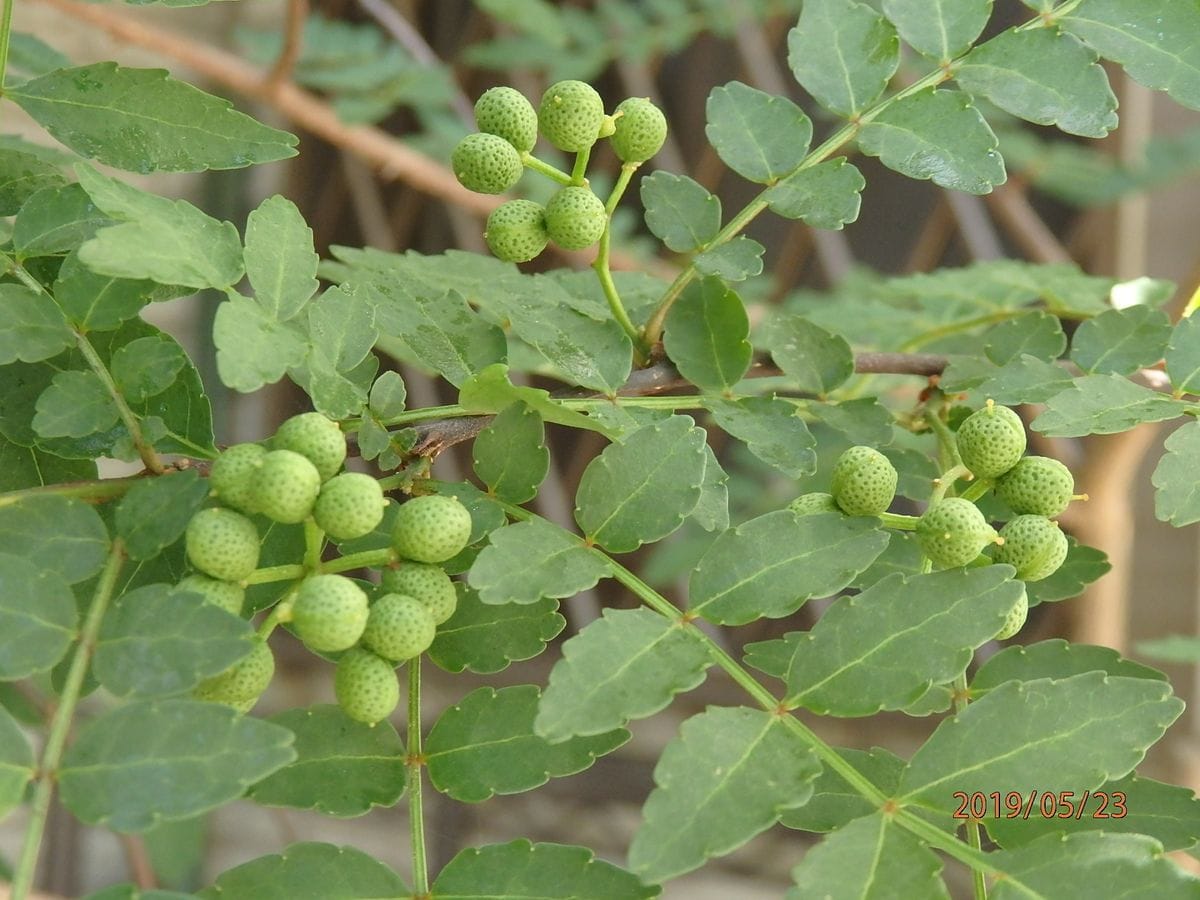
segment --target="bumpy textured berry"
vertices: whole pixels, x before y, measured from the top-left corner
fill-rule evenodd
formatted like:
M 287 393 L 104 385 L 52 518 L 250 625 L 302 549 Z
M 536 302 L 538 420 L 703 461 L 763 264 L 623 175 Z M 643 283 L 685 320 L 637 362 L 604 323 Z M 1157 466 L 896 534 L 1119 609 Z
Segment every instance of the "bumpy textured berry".
M 476 133 L 463 138 L 454 149 L 451 161 L 453 170 L 460 183 L 471 191 L 487 194 L 501 194 L 513 187 L 521 177 L 523 166 L 520 155 L 513 145 L 503 138 L 492 134 Z
M 316 651 L 333 652 L 347 649 L 357 643 L 367 623 L 369 603 L 366 593 L 353 581 L 341 575 L 327 574 L 308 577 L 301 585 L 292 607 L 292 625 L 296 633 L 307 646 Z
M 615 128 L 611 143 L 617 156 L 624 162 L 640 163 L 650 159 L 662 148 L 667 135 L 667 123 L 662 111 L 647 98 L 628 98 L 618 105 L 616 112 L 623 114 L 615 119 Z
M 1021 515 L 1004 525 L 999 533 L 1004 542 L 996 551 L 995 562 L 1010 564 L 1016 568 L 1016 577 L 1025 581 L 1038 581 L 1054 573 L 1064 563 L 1068 550 L 1068 541 L 1056 523 L 1045 517 L 1037 515 Z
M 321 478 L 316 468 L 306 457 L 289 450 L 274 450 L 264 455 L 254 487 L 254 501 L 260 512 L 276 522 L 290 524 L 302 522 L 311 513 L 321 488 Z
M 244 604 L 245 590 L 240 584 L 213 579 L 199 574 L 191 574 L 182 579 L 177 586 L 176 590 L 199 594 L 207 602 L 220 607 L 236 615 L 240 615 Z
M 474 109 L 477 126 L 481 132 L 499 136 L 509 143 L 519 152 L 530 152 L 536 143 L 538 124 L 537 115 L 532 105 L 525 96 L 513 88 L 503 86 L 489 89 L 476 102 Z
M 455 498 L 439 495 L 427 495 L 414 498 L 402 504 L 397 513 L 393 535 L 393 545 L 401 557 L 419 562 L 438 563 L 448 560 L 463 550 L 469 538 L 472 526 L 470 512 Z
M 963 463 L 977 478 L 994 478 L 1005 473 L 1019 461 L 1026 448 L 1026 434 L 1022 421 L 1011 409 L 993 404 L 989 401 L 988 405 L 967 417 L 960 426 L 957 435 L 957 445 Z
M 575 80 L 565 80 L 551 85 L 544 94 L 538 112 L 538 123 L 543 135 L 558 149 L 569 152 L 577 152 L 589 148 L 596 142 L 605 113 L 602 98 L 589 84 Z
M 387 594 L 379 599 L 371 606 L 366 627 L 361 638 L 362 645 L 385 659 L 400 662 L 416 657 L 427 650 L 434 640 L 436 626 L 430 611 L 419 601 L 413 597 L 399 594 Z
M 550 239 L 565 249 L 577 250 L 586 248 L 596 243 L 603 234 L 607 219 L 603 202 L 588 188 L 571 186 L 559 189 L 548 202 L 545 215 L 546 227 Z
M 803 516 L 826 512 L 841 512 L 840 508 L 831 494 L 820 492 L 814 492 L 799 496 L 789 503 L 787 508 L 799 516 Z
M 272 440 L 272 448 L 292 451 L 305 457 L 316 467 L 322 482 L 331 478 L 339 472 L 346 458 L 346 441 L 337 423 L 316 412 L 295 415 L 282 423 Z
M 268 451 L 258 444 L 246 443 L 233 446 L 222 453 L 212 465 L 210 475 L 210 488 L 221 504 L 250 515 L 257 512 L 253 498 L 253 488 L 262 459 Z
M 499 259 L 509 262 L 526 262 L 535 258 L 544 250 L 549 239 L 546 226 L 545 208 L 533 201 L 517 199 L 505 203 L 493 210 L 487 220 L 484 237 L 491 252 Z
M 1033 514 L 1052 518 L 1061 514 L 1069 506 L 1074 494 L 1074 479 L 1069 469 L 1058 460 L 1039 456 L 1027 456 L 1020 460 L 996 481 L 995 493 L 1017 514 Z
M 192 692 L 196 699 L 228 704 L 246 713 L 268 686 L 274 674 L 275 666 L 273 655 L 266 643 L 255 639 L 253 648 L 248 655 L 225 672 L 201 682 Z
M 394 569 L 384 569 L 380 583 L 385 593 L 406 595 L 416 599 L 429 611 L 436 626 L 452 617 L 457 605 L 457 596 L 454 585 L 447 574 L 438 566 L 407 562 Z
M 842 453 L 835 465 L 832 477 L 831 493 L 840 509 L 848 515 L 861 516 L 877 515 L 887 510 L 894 498 L 899 475 L 890 461 L 881 453 L 869 446 L 852 446 Z
M 336 540 L 351 540 L 369 533 L 381 522 L 386 504 L 382 489 L 376 479 L 362 473 L 344 473 L 334 477 L 321 486 L 313 511 L 314 520 L 328 535 Z
M 935 568 L 942 569 L 967 565 L 977 558 L 987 544 L 995 542 L 996 533 L 974 504 L 961 498 L 949 498 L 941 501 L 930 507 L 919 520 L 916 532 L 922 551 L 932 562 Z
M 338 662 L 335 674 L 334 690 L 338 703 L 348 716 L 358 721 L 373 725 L 387 718 L 398 707 L 400 696 L 399 680 L 392 664 L 367 650 L 356 648 L 346 653 Z
M 1016 635 L 1024 625 L 1028 614 L 1028 598 L 1026 592 L 1022 591 L 1021 595 L 1008 614 L 1004 625 L 995 636 L 994 640 L 1007 640 Z
M 257 567 L 260 549 L 259 537 L 254 523 L 242 514 L 227 509 L 209 508 L 197 512 L 188 524 L 185 535 L 186 554 L 192 565 L 203 573 L 222 581 L 238 582 L 248 577 Z

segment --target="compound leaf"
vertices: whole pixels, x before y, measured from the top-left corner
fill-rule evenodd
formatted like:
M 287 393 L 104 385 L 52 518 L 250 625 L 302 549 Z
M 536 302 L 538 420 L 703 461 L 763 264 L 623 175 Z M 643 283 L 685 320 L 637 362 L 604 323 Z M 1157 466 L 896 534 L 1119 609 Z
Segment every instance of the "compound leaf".
M 841 336 L 833 334 L 804 318 L 793 315 L 779 315 L 772 318 L 763 339 L 774 360 L 789 377 L 797 381 L 801 390 L 825 395 L 845 382 L 854 374 L 854 356 L 849 344 Z
M 702 276 L 719 278 L 727 282 L 738 282 L 760 275 L 763 270 L 762 256 L 766 247 L 745 235 L 740 235 L 730 240 L 719 244 L 696 255 L 693 264 L 697 272 Z
M 5 708 L 0 707 L 0 815 L 4 815 L 20 803 L 24 795 L 26 786 L 34 775 L 36 764 L 32 749 L 16 721 Z
M 103 522 L 93 507 L 81 500 L 48 494 L 25 496 L 15 502 L 0 506 L 0 544 L 6 552 L 29 561 L 41 571 L 57 572 L 71 585 L 83 581 L 100 571 L 108 554 L 109 538 Z
M 517 402 L 502 410 L 488 427 L 480 432 L 473 443 L 473 461 L 475 472 L 495 495 L 508 502 L 519 504 L 532 499 L 548 471 L 550 458 L 545 442 L 544 425 L 540 415 L 523 402 Z
M 1062 679 L 1088 672 L 1099 671 L 1116 677 L 1139 678 L 1166 681 L 1166 676 L 1155 669 L 1121 657 L 1118 652 L 1108 647 L 1070 643 L 1061 639 L 1052 639 L 1029 645 L 1008 647 L 988 659 L 980 668 L 971 682 L 972 697 L 976 697 L 1009 681 L 1029 681 L 1041 678 Z

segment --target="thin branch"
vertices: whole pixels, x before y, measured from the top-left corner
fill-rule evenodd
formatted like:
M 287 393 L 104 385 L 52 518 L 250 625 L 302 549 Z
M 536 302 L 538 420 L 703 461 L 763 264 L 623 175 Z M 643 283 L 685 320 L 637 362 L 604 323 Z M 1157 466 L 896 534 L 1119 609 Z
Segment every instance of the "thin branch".
M 283 34 L 284 40 L 281 52 L 268 74 L 267 81 L 268 89 L 273 90 L 283 83 L 289 82 L 303 48 L 303 36 L 309 9 L 308 0 L 288 0 Z
M 1030 259 L 1040 263 L 1070 263 L 1072 259 L 1069 253 L 1033 208 L 1023 187 L 1013 180 L 996 187 L 991 193 L 985 196 L 985 201 L 1002 226 Z

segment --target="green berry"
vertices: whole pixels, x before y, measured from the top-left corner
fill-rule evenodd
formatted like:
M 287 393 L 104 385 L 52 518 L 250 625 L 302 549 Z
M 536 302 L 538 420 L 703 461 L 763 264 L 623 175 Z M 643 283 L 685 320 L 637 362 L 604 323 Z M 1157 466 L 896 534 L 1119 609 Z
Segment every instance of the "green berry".
M 514 88 L 503 86 L 491 88 L 478 98 L 474 108 L 476 122 L 480 131 L 501 137 L 521 153 L 531 151 L 536 143 L 538 124 L 537 114 L 528 99 Z
M 351 579 L 337 574 L 313 575 L 303 581 L 294 601 L 291 616 L 292 625 L 296 633 L 307 646 L 318 652 L 334 652 L 347 649 L 357 643 L 367 623 L 369 602 L 366 593 Z
M 607 214 L 603 203 L 589 188 L 568 186 L 558 190 L 547 204 L 545 213 L 546 229 L 550 238 L 560 247 L 571 250 L 584 249 L 596 243 L 603 234 L 607 221 Z
M 558 149 L 568 152 L 578 152 L 589 148 L 596 142 L 605 113 L 602 98 L 589 84 L 575 80 L 564 80 L 551 85 L 544 94 L 538 112 L 538 123 L 543 135 Z
M 526 262 L 535 258 L 544 250 L 549 238 L 546 227 L 545 208 L 533 201 L 518 199 L 504 203 L 491 212 L 487 220 L 484 237 L 491 252 L 499 259 L 509 262 Z
M 251 652 L 245 657 L 225 672 L 201 682 L 193 691 L 193 696 L 197 699 L 231 705 L 243 712 L 248 711 L 267 688 L 274 674 L 275 666 L 272 652 L 263 640 L 255 640 Z
M 447 574 L 438 566 L 407 562 L 394 569 L 384 569 L 380 583 L 385 593 L 406 595 L 416 599 L 429 611 L 436 626 L 440 625 L 449 619 L 456 610 L 457 596 L 454 585 Z
M 1069 469 L 1058 460 L 1039 456 L 1028 456 L 1021 459 L 996 481 L 995 492 L 1015 513 L 1040 515 L 1050 518 L 1060 515 L 1068 506 L 1074 495 L 1074 479 Z
M 831 493 L 840 509 L 848 515 L 857 516 L 872 516 L 885 512 L 894 498 L 899 475 L 890 461 L 880 452 L 869 446 L 852 446 L 842 453 L 835 465 L 832 478 Z
M 258 444 L 244 443 L 227 448 L 212 464 L 209 481 L 211 490 L 221 504 L 250 515 L 256 512 L 253 497 L 253 488 L 262 459 L 268 451 Z
M 399 594 L 387 594 L 379 599 L 371 606 L 366 627 L 361 638 L 362 645 L 385 659 L 400 662 L 414 658 L 427 650 L 434 640 L 436 625 L 430 611 L 419 601 L 413 597 Z
M 959 427 L 957 434 L 957 446 L 963 463 L 978 478 L 994 478 L 1007 472 L 1021 459 L 1026 447 L 1026 435 L 1023 423 L 1014 411 L 1006 407 L 998 406 L 989 400 L 987 406 L 968 416 Z
M 523 174 L 523 166 L 520 155 L 513 145 L 503 138 L 492 134 L 474 133 L 462 139 L 453 151 L 451 163 L 456 176 L 463 186 L 474 192 L 488 194 L 501 194 L 513 187 Z
M 316 467 L 322 482 L 330 479 L 340 471 L 346 456 L 346 441 L 337 423 L 316 412 L 310 412 L 291 417 L 280 425 L 272 441 L 272 448 L 292 451 L 305 457 Z
M 254 487 L 254 500 L 261 513 L 276 522 L 287 524 L 300 523 L 310 515 L 321 488 L 321 478 L 316 468 L 306 457 L 290 450 L 274 450 L 264 455 Z
M 185 537 L 186 554 L 192 565 L 203 573 L 221 581 L 241 582 L 257 568 L 260 549 L 258 532 L 253 522 L 242 514 L 227 509 L 209 508 L 195 513 L 187 527 Z
M 1068 550 L 1068 542 L 1057 523 L 1041 515 L 1020 515 L 1003 526 L 999 535 L 1004 541 L 995 553 L 995 562 L 1011 564 L 1016 570 L 1016 577 L 1025 581 L 1039 581 L 1054 573 L 1064 563 Z
M 972 502 L 959 498 L 949 498 L 932 505 L 918 521 L 916 532 L 923 554 L 931 560 L 935 568 L 943 569 L 967 565 L 976 559 L 987 544 L 995 542 L 996 532 Z
M 456 498 L 440 495 L 427 495 L 414 498 L 400 505 L 395 522 L 393 545 L 401 557 L 419 562 L 438 563 L 448 560 L 463 550 L 469 541 L 472 525 L 470 512 Z
M 827 512 L 842 512 L 831 494 L 820 492 L 814 492 L 799 496 L 789 503 L 788 508 L 798 516 L 804 516 Z
M 623 162 L 642 163 L 651 158 L 663 147 L 667 134 L 667 123 L 663 112 L 647 98 L 628 98 L 618 105 L 616 112 L 622 114 L 615 119 L 615 129 L 611 141 L 616 154 Z
M 240 615 L 244 604 L 245 589 L 240 584 L 213 579 L 203 575 L 193 574 L 187 576 L 178 583 L 176 590 L 198 594 L 207 602 L 225 609 L 235 615 Z
M 400 696 L 399 682 L 393 665 L 367 650 L 354 648 L 341 657 L 336 667 L 334 687 L 338 704 L 349 717 L 372 726 L 386 718 L 398 707 Z
M 1003 626 L 995 636 L 994 640 L 1007 640 L 1016 635 L 1024 625 L 1028 614 L 1028 598 L 1026 593 L 1023 589 L 1020 597 L 1009 612 Z
M 344 473 L 334 477 L 321 486 L 313 510 L 313 515 L 317 525 L 335 540 L 350 540 L 369 534 L 381 522 L 386 504 L 382 489 L 377 480 L 368 475 L 359 473 Z

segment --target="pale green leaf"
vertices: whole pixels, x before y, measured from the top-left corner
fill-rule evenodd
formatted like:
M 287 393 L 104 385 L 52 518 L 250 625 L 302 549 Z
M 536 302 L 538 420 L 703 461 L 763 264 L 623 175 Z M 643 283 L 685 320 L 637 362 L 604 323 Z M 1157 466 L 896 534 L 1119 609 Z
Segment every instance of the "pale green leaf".
M 65 437 L 85 437 L 104 431 L 118 421 L 119 412 L 107 389 L 96 374 L 91 371 L 69 370 L 56 374 L 47 388 L 37 399 L 33 427 L 42 438 Z
M 0 148 L 0 216 L 16 215 L 24 203 L 36 193 L 45 189 L 61 187 L 66 183 L 58 165 L 31 153 L 9 148 Z
M 1102 67 L 1097 63 L 1095 54 L 1073 37 L 1051 28 L 1037 28 L 1026 30 L 1010 29 L 977 47 L 954 67 L 954 78 L 965 91 L 983 97 L 1007 112 L 1040 125 L 1055 125 L 1066 133 L 1095 138 L 1102 138 L 1117 126 L 1117 101 Z
M 1006 180 L 1004 163 L 997 149 L 998 142 L 990 127 L 970 101 L 970 96 L 961 92 L 929 88 L 895 102 L 863 126 L 858 136 L 859 148 L 868 155 L 878 157 L 885 166 L 914 179 L 932 180 L 938 186 L 974 194 L 985 194 Z
M 706 531 L 720 531 L 729 527 L 729 506 L 728 475 L 721 466 L 711 447 L 706 445 L 705 451 L 707 459 L 700 500 L 690 516 L 693 521 Z
M 603 556 L 581 544 L 578 538 L 544 519 L 536 518 L 499 528 L 490 534 L 488 544 L 480 553 L 470 570 L 469 583 L 484 604 L 535 603 L 544 597 L 567 598 L 592 587 L 601 579 L 610 574 Z
M 788 900 L 887 900 L 898 897 L 918 897 L 928 900 L 949 899 L 950 895 L 941 877 L 942 861 L 922 842 L 895 823 L 893 818 L 877 812 L 853 821 L 834 832 L 808 851 L 791 873 L 796 885 L 787 894 Z
M 988 358 L 998 366 L 1004 366 L 1028 355 L 1039 360 L 1051 361 L 1058 358 L 1066 348 L 1067 341 L 1058 318 L 1040 310 L 1036 310 L 1001 323 L 988 331 L 985 336 L 986 341 L 985 352 Z
M 866 183 L 860 171 L 844 157 L 838 157 L 798 171 L 774 185 L 762 196 L 774 213 L 787 218 L 801 219 L 814 228 L 839 230 L 846 224 L 857 221 L 861 204 L 861 193 Z
M 558 602 L 550 598 L 543 598 L 531 604 L 488 605 L 481 602 L 476 592 L 459 583 L 456 587 L 459 596 L 455 614 L 438 627 L 434 642 L 428 652 L 430 660 L 446 671 L 457 673 L 466 670 L 478 673 L 491 673 L 504 670 L 512 662 L 533 658 L 543 652 L 550 641 L 562 631 L 566 623 L 565 618 L 557 612 Z
M 869 815 L 876 810 L 875 806 L 832 769 L 825 766 L 814 782 L 813 797 L 802 806 L 785 812 L 779 821 L 786 827 L 815 833 L 828 833 L 839 829 L 856 819 Z M 875 747 L 868 751 L 845 748 L 834 748 L 838 755 L 885 796 L 890 796 L 895 792 L 906 762 L 887 749 Z
M 601 618 L 590 623 L 563 645 L 563 658 L 552 668 L 534 725 L 534 732 L 552 743 L 573 737 L 600 734 L 628 723 L 631 719 L 647 717 L 667 706 L 676 694 L 696 688 L 704 679 L 706 670 L 712 663 L 707 647 L 694 628 L 677 624 L 647 609 L 616 610 L 606 607 Z
M 474 441 L 472 454 L 474 469 L 479 477 L 498 498 L 518 505 L 532 499 L 548 471 L 550 458 L 545 442 L 544 426 L 540 415 L 523 402 L 518 402 L 501 411 L 489 426 L 481 431 Z
M 64 186 L 44 188 L 32 195 L 24 202 L 14 222 L 12 239 L 14 249 L 20 258 L 25 258 L 69 251 L 92 236 L 98 228 L 114 223 L 94 205 L 80 184 L 69 184 Z
M 1029 681 L 1041 678 L 1061 679 L 1097 670 L 1113 676 L 1167 681 L 1166 676 L 1157 670 L 1122 657 L 1117 651 L 1107 647 L 1070 643 L 1061 639 L 1052 639 L 1029 645 L 1009 646 L 988 659 L 977 671 L 970 686 L 974 698 L 1009 681 Z
M 739 235 L 731 240 L 717 245 L 698 254 L 692 262 L 696 270 L 701 276 L 716 277 L 728 282 L 738 282 L 760 275 L 763 270 L 762 256 L 765 251 L 763 245 L 744 235 Z
M 622 443 L 611 444 L 587 466 L 581 479 L 576 497 L 575 519 L 586 536 L 611 552 L 629 552 L 648 542 L 654 542 L 675 531 L 698 504 L 704 477 L 706 435 L 689 417 L 680 415 L 645 426 L 625 437 Z
M 769 321 L 763 341 L 774 359 L 788 377 L 797 381 L 800 389 L 823 395 L 837 388 L 854 374 L 854 357 L 848 342 L 840 336 L 831 333 L 802 317 L 793 315 L 776 315 Z
M 647 226 L 668 248 L 677 252 L 690 252 L 704 247 L 717 235 L 721 225 L 721 202 L 693 179 L 659 170 L 641 180 L 640 192 Z
M 205 503 L 209 490 L 207 480 L 201 479 L 194 469 L 139 481 L 117 504 L 115 520 L 117 532 L 123 538 L 130 558 L 140 560 L 152 558 L 182 536 L 192 516 Z
M 57 572 L 40 569 L 26 558 L 3 551 L 0 555 L 0 680 L 13 680 L 51 669 L 62 658 L 75 638 L 77 618 L 75 601 L 69 585 Z M 17 549 L 6 545 L 6 551 Z
M 737 400 L 713 400 L 706 404 L 718 426 L 732 436 L 744 442 L 756 457 L 792 478 L 810 475 L 816 470 L 816 442 L 793 402 L 773 397 L 750 397 Z
M 239 295 L 221 303 L 217 309 L 213 329 L 213 337 L 217 350 L 217 369 L 223 383 L 239 392 L 248 393 L 278 381 L 293 367 L 302 364 L 307 351 L 307 337 L 295 322 L 282 323 L 276 320 L 257 302 Z
M 295 156 L 296 137 L 269 127 L 231 108 L 233 104 L 169 77 L 165 70 L 124 68 L 113 62 L 57 70 L 5 90 L 6 94 L 59 141 L 81 155 L 127 171 L 146 173 L 155 171 L 196 172 L 212 169 L 231 169 Z
M 485 367 L 477 374 L 466 378 L 460 387 L 459 404 L 469 411 L 480 413 L 499 413 L 516 402 L 523 402 L 538 413 L 544 421 L 582 429 L 598 431 L 611 436 L 610 429 L 595 419 L 555 402 L 545 389 L 514 385 L 508 380 L 508 365 L 497 363 Z
M 1141 367 L 1154 364 L 1161 360 L 1171 336 L 1171 326 L 1164 312 L 1144 306 L 1135 306 L 1125 309 L 1108 311 L 1081 324 L 1072 338 L 1071 358 L 1086 372 L 1093 374 L 1110 374 L 1130 375 Z
M 382 373 L 376 380 L 369 393 L 369 405 L 372 412 L 383 419 L 389 419 L 397 416 L 404 411 L 407 399 L 407 390 L 402 377 L 398 372 L 389 370 Z
M 358 366 L 365 358 L 378 337 L 373 308 L 353 287 L 343 285 L 330 288 L 306 307 L 307 319 L 311 345 L 310 353 L 318 353 L 326 359 L 337 373 L 346 373 Z M 266 309 L 267 314 L 271 316 L 272 310 Z
M 1179 393 L 1200 393 L 1200 317 L 1192 315 L 1183 319 L 1175 326 L 1165 353 L 1165 364 L 1173 389 Z
M 0 506 L 0 545 L 3 551 L 26 559 L 40 570 L 56 572 L 72 584 L 85 580 L 101 570 L 109 550 L 109 538 L 103 522 L 94 507 L 83 501 L 52 494 L 27 496 Z
M 645 881 L 664 880 L 702 866 L 707 859 L 726 854 L 776 823 L 784 810 L 802 805 L 812 796 L 812 783 L 821 768 L 810 747 L 789 729 L 781 717 L 756 709 L 714 707 L 683 722 L 679 735 L 663 751 L 654 772 L 656 786 L 643 807 L 643 824 L 635 835 L 629 851 L 630 867 Z
M 718 155 L 727 166 L 749 181 L 764 184 L 773 183 L 794 170 L 805 157 L 812 137 L 812 123 L 804 112 L 790 100 L 761 91 L 737 81 L 732 81 L 711 91 L 706 102 L 706 135 Z
M 1200 422 L 1191 421 L 1172 432 L 1164 444 L 1165 453 L 1158 462 L 1151 479 L 1155 489 L 1155 512 L 1158 519 L 1179 527 L 1200 521 Z
M 299 313 L 319 287 L 316 277 L 318 257 L 313 247 L 313 234 L 295 204 L 280 195 L 272 195 L 247 216 L 244 254 L 246 273 L 257 300 L 267 313 L 279 321 L 286 321 Z
M 24 795 L 26 786 L 34 775 L 36 764 L 32 749 L 16 722 L 6 709 L 0 706 L 0 816 L 6 815 L 10 810 L 20 803 Z
M 323 900 L 391 900 L 412 895 L 400 876 L 381 862 L 354 848 L 322 843 L 294 843 L 279 854 L 259 857 L 222 873 L 213 886 L 199 893 L 206 900 L 232 900 L 237 897 L 258 900 L 295 900 L 303 896 L 319 897 Z
M 113 379 L 122 395 L 131 403 L 139 403 L 166 390 L 175 380 L 189 360 L 178 343 L 163 334 L 136 339 L 120 347 L 112 356 L 109 366 Z
M 296 759 L 253 786 L 247 795 L 258 804 L 316 810 L 325 815 L 344 817 L 360 816 L 376 806 L 391 807 L 404 793 L 406 783 L 405 748 L 394 727 L 386 721 L 369 726 L 351 719 L 337 705 L 317 705 L 307 708 L 290 709 L 272 716 L 269 720 L 295 734 Z
M 1153 659 L 1166 662 L 1183 663 L 1191 663 L 1200 662 L 1200 636 L 1176 635 L 1171 635 L 1166 637 L 1144 641 L 1139 641 L 1135 646 L 1138 653 Z
M 1163 421 L 1183 415 L 1187 407 L 1184 403 L 1137 384 L 1118 374 L 1096 374 L 1076 379 L 1071 388 L 1058 393 L 1048 399 L 1046 408 L 1029 426 L 1050 437 L 1076 437 L 1092 434 L 1108 434 L 1126 431 L 1142 423 Z
M 979 385 L 980 395 L 993 399 L 997 404 L 1013 406 L 1023 403 L 1043 403 L 1058 394 L 1071 388 L 1073 382 L 1069 373 L 1062 366 L 1024 354 L 1018 358 L 1007 363 L 987 376 Z
M 718 392 L 730 389 L 742 379 L 749 367 L 753 351 L 748 339 L 749 323 L 745 308 L 738 294 L 724 285 L 719 279 L 706 278 L 689 287 L 669 311 L 665 321 L 664 346 L 670 359 L 685 378 L 704 391 Z
M 0 365 L 7 365 L 15 361 L 38 362 L 55 356 L 75 343 L 75 335 L 61 311 L 51 298 L 20 284 L 6 283 L 0 285 Z
M 883 0 L 883 12 L 896 27 L 902 39 L 920 53 L 938 62 L 948 62 L 966 51 L 979 36 L 991 16 L 993 0 Z
M 257 718 L 243 716 L 223 704 L 184 700 L 131 702 L 87 723 L 66 753 L 58 777 L 62 801 L 80 820 L 122 832 L 142 832 L 161 822 L 187 818 L 238 798 L 246 788 L 295 759 L 292 732 Z
M 66 315 L 80 330 L 91 332 L 112 330 L 136 316 L 141 309 L 154 298 L 156 286 L 152 281 L 144 279 L 127 279 L 93 272 L 80 262 L 78 252 L 74 250 L 64 259 L 52 288 L 55 299 Z
M 788 62 L 796 79 L 821 105 L 842 116 L 849 117 L 859 113 L 880 95 L 899 65 L 899 44 L 894 27 L 868 5 L 850 0 L 806 0 L 798 23 L 788 34 Z

